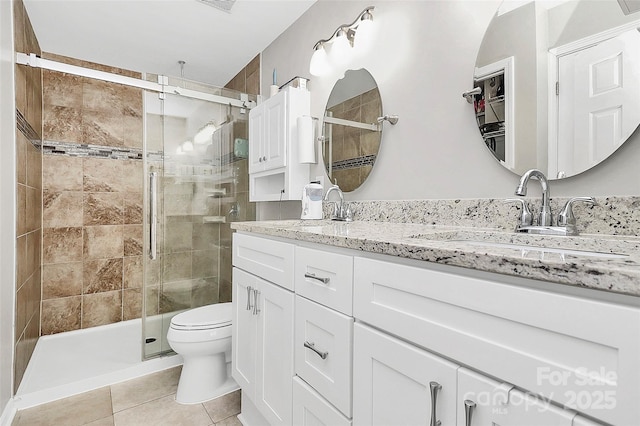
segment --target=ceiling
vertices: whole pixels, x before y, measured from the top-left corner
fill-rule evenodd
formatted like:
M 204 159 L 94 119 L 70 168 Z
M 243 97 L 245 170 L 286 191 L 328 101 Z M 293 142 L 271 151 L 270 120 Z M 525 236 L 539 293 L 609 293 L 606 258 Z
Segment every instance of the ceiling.
M 23 0 L 37 37 L 43 51 L 136 71 L 173 76 L 181 76 L 179 61 L 185 61 L 184 78 L 222 86 L 230 80 L 252 59 L 263 50 L 306 11 L 317 0 L 236 0 L 229 13 L 195 0 Z

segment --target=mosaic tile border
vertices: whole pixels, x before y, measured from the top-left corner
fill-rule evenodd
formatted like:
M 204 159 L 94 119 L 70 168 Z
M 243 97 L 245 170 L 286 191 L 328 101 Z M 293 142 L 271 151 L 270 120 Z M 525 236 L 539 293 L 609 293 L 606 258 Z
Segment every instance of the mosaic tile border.
M 92 157 L 118 159 L 139 160 L 143 160 L 143 150 L 135 148 L 127 148 L 73 143 L 53 141 L 44 141 L 42 144 L 42 150 L 44 155 L 65 155 L 77 157 Z
M 361 167 L 368 165 L 373 166 L 376 159 L 376 155 L 368 155 L 364 156 L 337 161 L 332 163 L 332 170 L 342 170 Z
M 32 143 L 35 148 L 39 150 L 41 141 L 38 133 L 33 128 L 21 112 L 16 108 L 16 125 L 19 131 Z

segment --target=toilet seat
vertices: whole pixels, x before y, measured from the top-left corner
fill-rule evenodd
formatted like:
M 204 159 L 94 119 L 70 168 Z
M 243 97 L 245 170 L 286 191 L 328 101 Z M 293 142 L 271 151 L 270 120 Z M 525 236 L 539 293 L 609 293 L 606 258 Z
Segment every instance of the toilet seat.
M 186 311 L 174 316 L 171 320 L 169 327 L 175 330 L 208 330 L 230 326 L 232 322 L 232 304 L 229 302 L 204 306 Z

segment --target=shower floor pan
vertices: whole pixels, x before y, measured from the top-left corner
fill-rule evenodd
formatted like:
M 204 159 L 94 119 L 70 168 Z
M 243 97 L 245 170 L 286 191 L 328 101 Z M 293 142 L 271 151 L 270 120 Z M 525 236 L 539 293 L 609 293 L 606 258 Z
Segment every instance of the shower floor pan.
M 142 323 L 140 319 L 136 319 L 103 326 L 40 337 L 34 351 L 14 400 L 19 410 L 145 375 L 182 364 L 182 357 L 178 355 L 163 356 L 142 362 Z

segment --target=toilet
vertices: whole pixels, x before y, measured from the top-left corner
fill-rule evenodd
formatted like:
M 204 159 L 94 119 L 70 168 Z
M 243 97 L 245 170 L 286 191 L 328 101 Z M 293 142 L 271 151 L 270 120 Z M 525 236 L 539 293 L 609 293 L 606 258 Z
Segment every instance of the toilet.
M 232 303 L 217 303 L 188 310 L 174 316 L 171 320 L 167 335 L 167 340 L 171 348 L 177 353 L 183 357 L 183 365 L 176 396 L 176 401 L 183 404 L 194 404 L 206 401 L 237 389 L 237 385 L 228 374 L 227 363 L 231 358 L 231 337 Z

